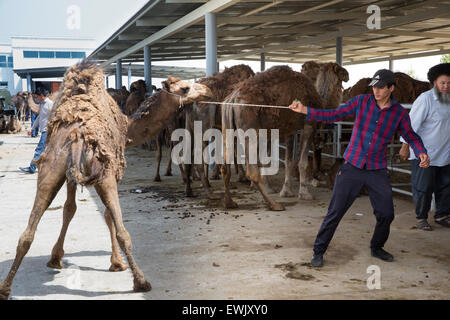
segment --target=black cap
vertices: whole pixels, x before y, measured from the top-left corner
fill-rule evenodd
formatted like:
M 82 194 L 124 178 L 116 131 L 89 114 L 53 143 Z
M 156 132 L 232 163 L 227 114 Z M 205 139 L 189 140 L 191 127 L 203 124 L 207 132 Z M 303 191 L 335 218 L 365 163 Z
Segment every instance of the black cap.
M 395 80 L 394 73 L 391 71 L 387 69 L 381 69 L 376 72 L 373 77 L 371 83 L 370 81 L 369 86 L 373 86 L 381 88 L 387 85 L 395 84 Z

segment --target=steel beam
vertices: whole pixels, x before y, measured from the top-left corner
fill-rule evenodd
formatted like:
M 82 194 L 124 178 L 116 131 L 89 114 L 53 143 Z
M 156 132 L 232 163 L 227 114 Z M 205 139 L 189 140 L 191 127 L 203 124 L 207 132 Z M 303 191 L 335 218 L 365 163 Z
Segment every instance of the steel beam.
M 151 60 L 152 62 L 151 55 L 151 50 L 150 46 L 146 45 L 145 47 L 144 45 L 144 75 L 147 91 L 151 94 L 153 90 L 152 89 L 152 79 Z

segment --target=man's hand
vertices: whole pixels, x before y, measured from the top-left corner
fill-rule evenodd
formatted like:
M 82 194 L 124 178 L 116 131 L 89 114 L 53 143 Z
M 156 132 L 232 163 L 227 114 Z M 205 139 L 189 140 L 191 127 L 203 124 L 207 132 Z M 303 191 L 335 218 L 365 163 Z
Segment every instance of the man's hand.
M 27 131 L 28 136 L 31 136 L 32 130 L 31 129 Z
M 307 115 L 307 107 L 302 104 L 299 100 L 294 100 L 296 101 L 293 101 L 289 107 L 289 108 L 295 112 L 301 113 Z
M 425 153 L 421 153 L 419 156 L 420 161 L 419 166 L 420 167 L 424 168 L 428 168 L 430 164 L 430 160 L 429 156 Z
M 399 152 L 400 158 L 403 160 L 407 160 L 409 157 L 410 156 L 409 145 L 405 143 L 403 143 L 401 148 Z

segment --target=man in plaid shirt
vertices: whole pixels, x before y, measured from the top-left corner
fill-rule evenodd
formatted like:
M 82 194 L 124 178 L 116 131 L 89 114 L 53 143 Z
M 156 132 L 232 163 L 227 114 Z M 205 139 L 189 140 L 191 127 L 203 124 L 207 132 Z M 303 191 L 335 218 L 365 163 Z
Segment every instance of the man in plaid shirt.
M 429 166 L 430 160 L 421 138 L 413 131 L 407 111 L 393 99 L 392 94 L 395 87 L 395 81 L 393 72 L 384 68 L 376 72 L 370 84 L 373 88 L 373 94 L 355 96 L 343 105 L 335 109 L 316 109 L 305 106 L 300 101 L 296 100 L 289 106 L 293 111 L 305 114 L 308 121 L 336 122 L 348 116 L 356 116 L 351 138 L 344 155 L 345 162 L 340 169 L 337 175 L 329 208 L 315 240 L 313 257 L 310 264 L 315 267 L 323 267 L 323 255 L 327 249 L 330 242 L 341 219 L 353 203 L 363 187 L 367 188 L 377 222 L 371 242 L 371 255 L 385 261 L 393 261 L 393 256 L 382 248 L 389 237 L 390 225 L 394 218 L 394 209 L 392 197 L 392 190 L 386 166 L 386 149 L 398 129 L 420 160 L 419 166 L 425 168 Z

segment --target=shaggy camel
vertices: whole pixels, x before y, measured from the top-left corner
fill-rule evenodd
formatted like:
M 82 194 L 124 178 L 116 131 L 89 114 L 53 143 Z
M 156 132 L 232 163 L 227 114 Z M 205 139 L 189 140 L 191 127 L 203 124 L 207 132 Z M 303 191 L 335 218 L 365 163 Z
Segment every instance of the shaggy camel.
M 145 100 L 146 94 L 146 86 L 145 81 L 141 80 L 140 80 L 133 82 L 130 87 L 130 93 L 126 100 L 125 104 L 123 108 L 123 113 L 129 116 L 133 114 L 138 108 L 141 103 Z
M 25 121 L 27 112 L 29 109 L 27 102 L 28 97 L 31 96 L 31 93 L 24 91 L 20 91 L 22 92 L 19 92 L 15 95 L 11 97 L 11 103 L 15 106 L 17 115 L 19 120 L 21 121 Z
M 305 104 L 319 107 L 325 104 L 309 78 L 302 74 L 294 71 L 289 66 L 275 66 L 240 83 L 239 87 L 224 101 L 228 103 L 237 103 L 271 105 L 287 106 L 296 98 L 306 100 Z M 313 131 L 311 126 L 304 126 L 305 116 L 299 116 L 286 109 L 223 105 L 222 113 L 223 156 L 226 163 L 227 162 L 227 152 L 226 129 L 241 129 L 245 132 L 249 129 L 278 129 L 280 139 L 294 135 L 297 130 L 304 127 L 304 132 L 301 145 L 300 166 L 300 173 L 304 174 L 307 162 L 308 149 L 307 147 L 310 142 L 310 137 Z M 270 198 L 260 175 L 258 165 L 249 163 L 249 140 L 241 141 L 245 146 L 246 170 L 247 175 L 259 190 L 271 210 L 284 210 L 284 206 Z M 236 203 L 232 200 L 229 186 L 230 178 L 230 164 L 225 163 L 221 168 L 225 189 L 224 203 L 226 208 L 238 207 Z M 292 144 L 288 143 L 286 147 L 286 179 L 284 188 L 289 188 Z M 299 197 L 311 198 L 305 183 L 305 176 L 300 176 L 300 182 Z
M 240 64 L 229 68 L 225 68 L 224 72 L 214 74 L 212 76 L 200 79 L 197 83 L 205 85 L 211 89 L 213 96 L 211 100 L 215 102 L 222 102 L 236 87 L 240 82 L 254 76 L 254 73 L 250 67 L 244 64 Z M 221 116 L 221 109 L 220 105 L 200 103 L 193 103 L 192 106 L 186 106 L 186 128 L 193 138 L 194 134 L 194 121 L 201 121 L 202 127 L 202 133 L 211 128 L 220 129 L 222 125 Z M 204 189 L 207 195 L 211 198 L 215 198 L 212 191 L 209 183 L 207 165 L 204 171 L 204 164 L 195 164 L 196 171 L 198 172 Z M 185 176 L 186 184 L 185 192 L 188 197 L 193 196 L 190 179 L 189 176 Z M 238 169 L 239 173 L 239 181 L 247 181 L 241 164 Z M 184 172 L 190 172 L 192 165 L 186 163 Z M 219 175 L 219 165 L 214 166 L 214 176 Z M 203 142 L 204 148 L 208 142 Z
M 394 74 L 396 82 L 396 86 L 393 92 L 393 96 L 396 101 L 400 103 L 412 104 L 417 98 L 420 94 L 431 89 L 432 85 L 428 82 L 417 80 L 404 73 L 400 72 L 395 72 Z M 372 88 L 368 86 L 372 78 L 362 78 L 353 86 L 345 90 L 343 100 L 344 102 L 358 95 L 363 94 L 372 94 Z
M 75 197 L 77 184 L 94 187 L 105 206 L 105 220 L 110 230 L 112 244 L 111 271 L 120 271 L 126 269 L 118 250 L 118 244 L 125 254 L 133 274 L 135 291 L 149 291 L 151 286 L 136 263 L 132 254 L 132 245 L 130 237 L 124 226 L 118 197 L 117 182 L 121 179 L 125 166 L 124 150 L 126 146 L 132 146 L 147 140 L 161 130 L 170 114 L 176 112 L 180 102 L 190 103 L 196 99 L 204 99 L 204 95 L 210 95 L 209 89 L 200 85 L 193 85 L 171 77 L 163 83 L 165 90 L 159 96 L 148 99 L 130 119 L 123 115 L 115 102 L 105 89 L 103 73 L 99 67 L 84 61 L 67 70 L 66 74 L 48 124 L 47 148 L 38 160 L 38 179 L 37 192 L 27 228 L 20 238 L 13 264 L 5 280 L 0 283 L 0 299 L 7 299 L 11 291 L 12 282 L 24 257 L 31 246 L 40 219 L 66 180 L 67 182 L 67 197 L 63 213 L 63 223 L 60 235 L 52 251 L 51 258 L 47 265 L 52 268 L 62 268 L 63 246 L 68 226 L 76 211 Z

